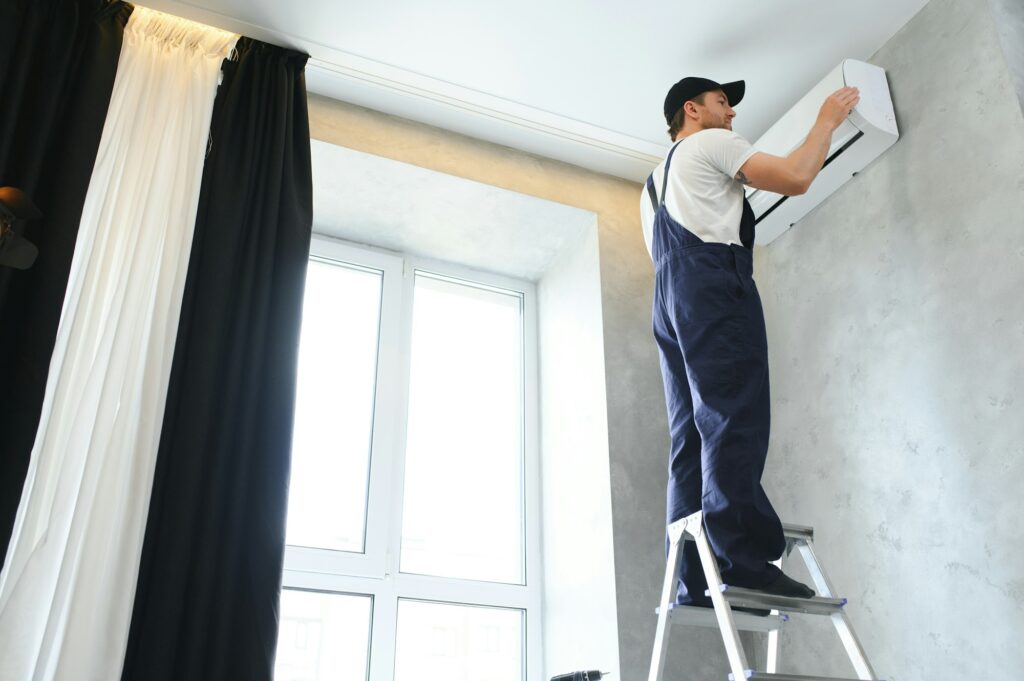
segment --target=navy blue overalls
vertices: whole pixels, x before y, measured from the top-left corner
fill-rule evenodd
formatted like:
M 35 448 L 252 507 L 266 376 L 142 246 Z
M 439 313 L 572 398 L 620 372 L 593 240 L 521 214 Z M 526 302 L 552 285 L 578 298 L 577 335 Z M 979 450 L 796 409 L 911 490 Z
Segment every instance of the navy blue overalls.
M 646 183 L 655 211 L 652 252 L 656 273 L 652 328 L 659 348 L 671 437 L 668 491 L 668 523 L 703 509 L 707 534 L 726 584 L 755 588 L 764 587 L 780 573 L 768 562 L 781 556 L 785 543 L 780 521 L 760 483 L 767 453 L 770 419 L 767 341 L 761 300 L 752 277 L 752 249 L 754 238 L 754 215 L 745 198 L 740 228 L 741 245 L 706 243 L 670 216 L 664 204 L 671 161 L 678 144 L 668 153 L 659 201 L 652 177 Z M 707 586 L 694 542 L 684 542 L 678 604 L 711 605 L 704 593 Z

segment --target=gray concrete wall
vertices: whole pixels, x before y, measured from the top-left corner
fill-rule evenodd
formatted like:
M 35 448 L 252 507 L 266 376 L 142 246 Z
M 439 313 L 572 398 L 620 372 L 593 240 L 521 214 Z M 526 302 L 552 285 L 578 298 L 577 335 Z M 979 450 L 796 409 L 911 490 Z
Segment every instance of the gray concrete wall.
M 898 143 L 822 206 L 757 255 L 756 270 L 766 308 L 773 377 L 773 432 L 766 484 L 783 517 L 817 527 L 819 552 L 840 589 L 851 598 L 849 611 L 880 676 L 899 681 L 996 678 L 1024 668 L 1024 503 L 1024 215 L 1024 122 L 988 0 L 933 0 L 871 59 L 887 69 L 902 135 Z M 783 671 L 851 676 L 840 648 L 825 623 L 791 628 L 784 638 Z
M 997 30 L 1006 59 L 1022 110 L 1024 110 L 1024 2 L 1020 0 L 990 0 Z

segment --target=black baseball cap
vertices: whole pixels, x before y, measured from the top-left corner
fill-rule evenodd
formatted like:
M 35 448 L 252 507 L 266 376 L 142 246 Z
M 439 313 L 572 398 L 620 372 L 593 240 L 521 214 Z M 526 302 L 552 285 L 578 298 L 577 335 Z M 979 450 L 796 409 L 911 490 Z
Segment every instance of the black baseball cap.
M 674 84 L 669 90 L 664 103 L 664 112 L 667 124 L 671 125 L 672 119 L 684 103 L 705 92 L 717 90 L 721 90 L 726 94 L 730 106 L 737 106 L 745 93 L 745 81 L 742 80 L 721 84 L 709 79 L 698 77 L 686 77 Z

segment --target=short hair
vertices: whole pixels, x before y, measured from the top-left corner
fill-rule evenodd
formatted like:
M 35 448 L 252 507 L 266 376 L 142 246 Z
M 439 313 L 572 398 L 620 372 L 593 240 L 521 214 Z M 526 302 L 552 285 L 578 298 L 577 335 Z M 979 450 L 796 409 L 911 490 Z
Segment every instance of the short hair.
M 679 108 L 671 120 L 668 131 L 670 138 L 674 141 L 679 131 L 681 131 L 685 124 L 685 101 L 684 105 Z M 686 101 L 692 101 L 698 104 L 703 105 L 708 92 L 704 92 Z

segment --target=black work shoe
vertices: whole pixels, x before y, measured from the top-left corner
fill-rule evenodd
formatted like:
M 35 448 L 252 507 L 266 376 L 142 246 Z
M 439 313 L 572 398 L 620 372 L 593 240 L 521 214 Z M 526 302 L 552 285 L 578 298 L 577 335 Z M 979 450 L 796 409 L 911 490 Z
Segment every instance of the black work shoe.
M 807 586 L 789 577 L 785 574 L 780 572 L 779 576 L 773 581 L 767 585 L 756 590 L 771 594 L 788 597 L 805 598 L 811 598 L 815 596 L 815 592 Z

